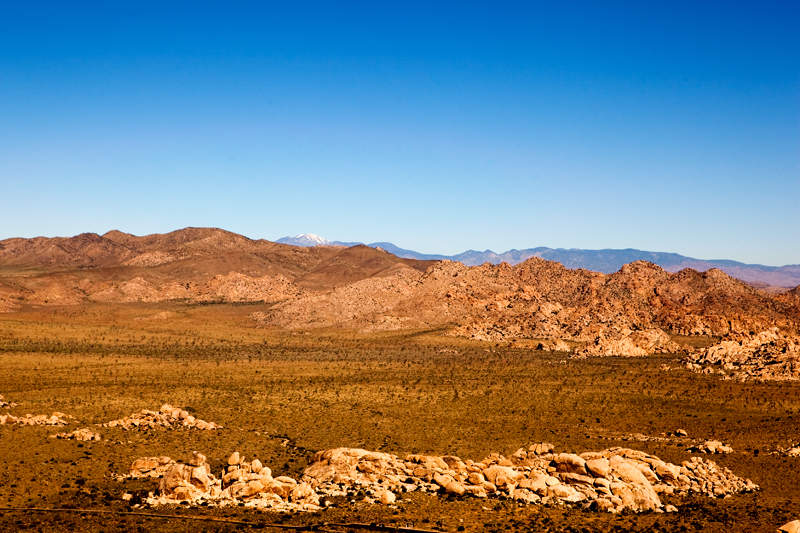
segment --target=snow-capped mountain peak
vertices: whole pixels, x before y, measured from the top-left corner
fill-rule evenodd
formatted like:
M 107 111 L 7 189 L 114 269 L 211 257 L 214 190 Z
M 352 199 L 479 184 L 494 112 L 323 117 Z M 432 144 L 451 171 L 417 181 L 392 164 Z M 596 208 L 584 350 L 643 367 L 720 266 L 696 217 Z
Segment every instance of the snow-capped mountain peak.
M 292 237 L 285 237 L 278 240 L 276 242 L 284 244 L 288 244 L 296 246 L 312 247 L 319 245 L 330 245 L 331 241 L 317 235 L 309 233 L 305 233 Z

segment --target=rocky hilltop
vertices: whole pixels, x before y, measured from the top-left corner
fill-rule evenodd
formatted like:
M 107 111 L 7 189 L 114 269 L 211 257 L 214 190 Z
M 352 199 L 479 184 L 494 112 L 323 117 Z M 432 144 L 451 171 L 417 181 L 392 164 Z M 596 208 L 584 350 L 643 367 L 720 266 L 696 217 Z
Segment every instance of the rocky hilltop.
M 567 268 L 559 263 L 534 257 L 513 267 L 506 263 L 470 267 L 453 261 L 425 261 L 400 258 L 384 250 L 363 246 L 344 247 L 334 246 L 300 247 L 252 239 L 218 229 L 189 228 L 167 234 L 138 237 L 117 231 L 66 238 L 8 239 L 0 242 L 0 311 L 12 312 L 27 305 L 62 305 L 177 301 L 190 303 L 225 302 L 259 302 L 272 304 L 252 316 L 260 325 L 287 328 L 337 327 L 369 332 L 411 328 L 443 328 L 451 335 L 498 342 L 522 339 L 550 340 L 553 349 L 563 349 L 565 340 L 579 346 L 576 356 L 635 355 L 683 350 L 668 334 L 713 336 L 750 335 L 776 327 L 787 334 L 796 334 L 800 313 L 800 288 L 777 296 L 760 291 L 714 268 L 702 273 L 688 268 L 673 274 L 647 261 L 635 261 L 610 274 Z
M 702 273 L 689 269 L 673 274 L 647 262 L 635 262 L 610 275 L 582 270 L 570 270 L 555 262 L 534 258 L 514 267 L 505 264 L 470 267 L 447 261 L 439 262 L 423 273 L 401 268 L 395 275 L 377 279 L 368 279 L 323 293 L 307 293 L 277 305 L 264 322 L 283 327 L 338 326 L 366 330 L 454 325 L 452 333 L 482 340 L 539 339 L 569 339 L 579 341 L 593 341 L 599 338 L 624 336 L 636 331 L 659 328 L 683 335 L 720 335 L 755 332 L 773 325 L 793 331 L 798 315 L 798 306 L 759 291 L 717 270 Z

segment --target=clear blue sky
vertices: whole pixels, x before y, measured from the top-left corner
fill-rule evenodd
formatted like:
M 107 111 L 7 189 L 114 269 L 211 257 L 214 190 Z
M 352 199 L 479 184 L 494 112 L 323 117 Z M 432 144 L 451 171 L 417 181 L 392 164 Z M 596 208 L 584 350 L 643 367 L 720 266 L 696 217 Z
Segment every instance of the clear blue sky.
M 71 235 L 116 229 L 140 235 L 192 226 L 216 226 L 252 237 L 272 239 L 308 232 L 343 241 L 386 241 L 421 252 L 450 254 L 472 249 L 501 251 L 539 246 L 574 248 L 635 248 L 774 265 L 800 263 L 800 2 L 481 2 L 107 2 L 33 2 L 0 0 L 0 238 Z

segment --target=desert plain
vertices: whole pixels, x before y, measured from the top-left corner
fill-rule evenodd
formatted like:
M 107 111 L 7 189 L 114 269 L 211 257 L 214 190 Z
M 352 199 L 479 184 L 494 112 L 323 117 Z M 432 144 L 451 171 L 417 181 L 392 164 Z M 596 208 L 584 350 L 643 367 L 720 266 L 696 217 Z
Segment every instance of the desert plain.
M 120 233 L 62 241 L 6 240 L 0 253 L 0 417 L 0 528 L 5 531 L 220 531 L 309 526 L 335 531 L 359 530 L 355 524 L 442 531 L 773 531 L 800 516 L 800 386 L 795 343 L 800 305 L 797 288 L 775 296 L 748 286 L 717 271 L 668 274 L 649 264 L 630 264 L 611 276 L 568 269 L 537 259 L 515 267 L 400 260 L 378 249 L 322 247 L 303 249 L 244 238 L 216 230 L 185 230 L 164 236 L 135 237 Z M 180 464 L 191 462 L 193 452 L 203 453 L 208 472 L 217 478 L 230 466 L 255 470 L 255 458 L 276 478 L 302 481 L 318 452 L 344 447 L 398 456 L 456 457 L 471 467 L 493 456 L 497 466 L 523 468 L 513 455 L 543 442 L 553 446 L 525 464 L 567 484 L 593 483 L 560 468 L 558 456 L 620 448 L 637 450 L 678 467 L 696 456 L 751 482 L 749 490 L 712 493 L 663 489 L 664 475 L 652 479 L 659 488 L 657 507 L 604 509 L 570 488 L 571 499 L 515 481 L 488 495 L 447 489 L 441 472 L 424 474 L 426 490 L 392 490 L 394 501 L 382 504 L 372 486 L 354 483 L 338 493 L 317 490 L 316 505 L 282 510 L 252 507 L 243 492 L 223 505 L 191 495 L 158 504 L 160 478 L 131 476 L 131 466 L 139 458 L 168 457 Z M 165 403 L 217 429 L 200 429 L 190 424 L 144 427 L 108 423 L 145 411 L 157 412 Z M 97 441 L 55 437 L 80 428 L 97 435 Z M 607 486 L 596 482 L 587 492 L 602 494 Z M 702 448 L 708 441 L 721 443 L 721 450 Z M 247 459 L 229 466 L 233 452 Z

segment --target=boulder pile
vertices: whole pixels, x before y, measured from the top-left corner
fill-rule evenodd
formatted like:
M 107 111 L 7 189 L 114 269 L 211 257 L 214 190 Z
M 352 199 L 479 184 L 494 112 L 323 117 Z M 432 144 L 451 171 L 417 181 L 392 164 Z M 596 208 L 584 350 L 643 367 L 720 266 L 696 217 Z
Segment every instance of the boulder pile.
M 5 408 L 12 408 L 17 406 L 18 404 L 11 402 L 6 402 L 3 396 L 1 394 L 0 396 L 0 407 Z
M 625 448 L 615 448 L 579 454 L 554 453 L 552 445 L 542 442 L 517 451 L 508 458 L 494 452 L 478 463 L 453 456 L 410 455 L 403 459 L 391 454 L 351 448 L 338 448 L 317 452 L 299 482 L 286 476 L 272 477 L 272 471 L 257 459 L 247 462 L 237 451 L 231 455 L 218 477 L 214 476 L 205 456 L 195 451 L 188 463 L 177 463 L 168 457 L 147 457 L 135 460 L 126 477 L 162 477 L 157 496 L 150 494 L 145 503 L 153 506 L 185 502 L 220 506 L 236 504 L 281 511 L 298 510 L 311 511 L 320 509 L 320 497 L 363 497 L 363 502 L 393 504 L 399 493 L 416 491 L 448 494 L 459 497 L 502 498 L 530 504 L 576 504 L 599 511 L 672 511 L 677 509 L 662 504 L 660 495 L 702 494 L 712 497 L 723 497 L 736 493 L 757 490 L 758 486 L 705 459 L 694 457 L 680 465 L 671 464 L 643 452 Z
M 769 452 L 771 454 L 779 455 L 783 456 L 792 457 L 800 457 L 800 443 L 792 445 L 786 448 L 779 448 L 775 451 Z
M 777 381 L 800 380 L 800 336 L 782 334 L 778 328 L 772 328 L 753 335 L 737 333 L 726 335 L 720 341 L 695 355 L 691 355 L 684 359 L 686 367 L 696 372 L 709 373 L 718 373 L 726 377 L 730 374 L 732 378 L 741 381 Z
M 271 469 L 263 465 L 258 459 L 248 462 L 236 451 L 230 456 L 219 478 L 213 475 L 204 455 L 194 451 L 188 463 L 176 463 L 168 457 L 154 457 L 137 459 L 131 466 L 129 477 L 162 477 L 159 487 L 158 496 L 151 495 L 146 501 L 149 505 L 161 505 L 185 502 L 200 503 L 222 506 L 242 502 L 247 506 L 283 511 L 310 511 L 319 510 L 319 497 L 310 485 L 285 476 L 272 477 Z
M 710 454 L 725 454 L 733 452 L 733 448 L 727 445 L 724 445 L 721 441 L 713 440 L 707 440 L 699 444 L 691 447 L 686 451 Z
M 186 411 L 172 406 L 168 404 L 164 404 L 158 412 L 147 410 L 143 410 L 139 413 L 134 413 L 127 417 L 103 424 L 104 427 L 119 427 L 126 430 L 145 430 L 159 428 L 174 429 L 191 428 L 203 430 L 221 429 L 223 427 L 213 422 L 207 422 L 196 418 Z
M 537 444 L 517 451 L 508 458 L 494 453 L 478 463 L 453 456 L 410 455 L 404 460 L 390 454 L 350 448 L 337 448 L 316 453 L 301 479 L 323 495 L 340 496 L 352 493 L 355 486 L 370 493 L 375 500 L 393 500 L 393 492 L 416 491 L 444 492 L 460 496 L 508 498 L 527 503 L 572 503 L 603 511 L 618 512 L 627 509 L 638 511 L 664 509 L 658 494 L 679 494 L 698 493 L 716 497 L 758 489 L 751 481 L 738 478 L 727 469 L 718 467 L 714 462 L 696 457 L 677 466 L 642 452 L 624 448 L 613 448 L 597 452 L 586 452 L 579 455 L 567 453 L 553 453 L 551 444 Z
M 85 441 L 98 441 L 102 439 L 99 433 L 94 432 L 88 428 L 82 428 L 68 433 L 67 432 L 50 435 L 50 438 L 52 438 Z
M 51 416 L 43 415 L 35 415 L 27 414 L 21 417 L 16 417 L 12 415 L 0 415 L 0 425 L 10 424 L 33 425 L 63 426 L 70 423 L 66 420 L 75 418 L 60 412 L 54 412 Z
M 574 351 L 573 358 L 618 356 L 627 357 L 641 357 L 656 353 L 675 353 L 687 349 L 671 341 L 668 334 L 658 328 L 646 329 L 648 330 L 634 331 L 626 329 L 616 334 L 598 336 L 592 341 Z
M 238 452 L 234 452 L 229 458 L 222 474 L 220 498 L 235 500 L 242 499 L 258 507 L 285 508 L 298 508 L 304 510 L 315 510 L 319 508 L 319 496 L 308 483 L 299 482 L 287 476 L 279 476 L 273 479 L 271 468 L 264 466 L 257 458 L 248 463 Z

